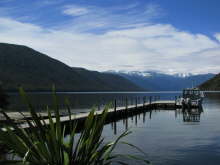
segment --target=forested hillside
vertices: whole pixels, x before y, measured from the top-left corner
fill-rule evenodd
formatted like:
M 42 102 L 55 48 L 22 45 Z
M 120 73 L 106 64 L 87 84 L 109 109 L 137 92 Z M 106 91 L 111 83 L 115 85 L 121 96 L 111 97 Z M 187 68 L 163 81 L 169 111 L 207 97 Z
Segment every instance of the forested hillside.
M 220 74 L 217 74 L 216 76 L 202 84 L 201 86 L 200 84 L 200 88 L 204 90 L 220 90 Z
M 128 80 L 120 76 L 112 74 L 106 73 L 95 72 L 80 68 L 74 68 L 70 67 L 59 61 L 25 46 L 15 45 L 10 44 L 0 43 L 0 81 L 2 82 L 4 89 L 9 90 L 17 90 L 18 86 L 23 86 L 26 90 L 43 91 L 47 91 L 51 89 L 53 83 L 56 85 L 57 90 L 62 91 L 135 91 L 142 89 Z

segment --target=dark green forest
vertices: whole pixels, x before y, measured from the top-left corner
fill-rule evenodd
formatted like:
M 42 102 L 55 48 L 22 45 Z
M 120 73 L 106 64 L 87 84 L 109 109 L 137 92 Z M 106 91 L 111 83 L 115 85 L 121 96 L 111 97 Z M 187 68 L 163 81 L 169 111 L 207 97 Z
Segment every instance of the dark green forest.
M 10 44 L 0 43 L 0 80 L 4 85 L 4 89 L 8 91 L 17 91 L 18 87 L 21 86 L 28 91 L 50 91 L 52 84 L 56 86 L 57 91 L 138 91 L 142 90 L 142 89 L 128 80 L 120 76 L 108 73 L 102 73 L 94 71 L 90 71 L 82 68 L 74 68 L 67 65 L 46 55 L 25 46 L 16 45 Z
M 0 85 L 0 109 L 3 108 L 1 109 L 6 109 L 9 104 L 8 100 L 8 96 L 3 89 L 1 83 Z
M 220 74 L 217 74 L 216 76 L 202 84 L 201 86 L 200 84 L 200 88 L 204 90 L 220 90 Z

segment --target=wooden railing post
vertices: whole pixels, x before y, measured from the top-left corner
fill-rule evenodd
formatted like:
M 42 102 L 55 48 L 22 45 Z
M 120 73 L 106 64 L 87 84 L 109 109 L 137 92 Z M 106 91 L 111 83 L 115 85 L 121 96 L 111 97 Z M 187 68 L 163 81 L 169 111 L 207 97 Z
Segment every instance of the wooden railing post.
M 114 103 L 114 111 L 116 115 L 117 104 L 117 100 L 115 98 Z
M 100 104 L 98 102 L 98 110 L 100 110 Z
M 177 104 L 177 96 L 175 96 L 175 107 Z
M 126 111 L 128 108 L 128 101 L 127 96 L 125 101 Z
M 138 99 L 137 101 L 137 95 L 135 99 L 135 104 L 137 110 Z
M 152 102 L 152 96 L 150 96 L 149 101 L 150 106 Z

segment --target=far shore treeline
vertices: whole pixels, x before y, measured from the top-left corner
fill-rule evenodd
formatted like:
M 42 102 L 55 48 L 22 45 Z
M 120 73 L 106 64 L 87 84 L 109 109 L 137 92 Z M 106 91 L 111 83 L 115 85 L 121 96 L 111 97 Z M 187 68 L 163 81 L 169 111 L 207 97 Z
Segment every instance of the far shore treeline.
M 200 84 L 200 89 L 205 90 L 216 91 L 220 91 L 220 74 L 217 74 L 216 76 L 202 84 L 201 86 Z

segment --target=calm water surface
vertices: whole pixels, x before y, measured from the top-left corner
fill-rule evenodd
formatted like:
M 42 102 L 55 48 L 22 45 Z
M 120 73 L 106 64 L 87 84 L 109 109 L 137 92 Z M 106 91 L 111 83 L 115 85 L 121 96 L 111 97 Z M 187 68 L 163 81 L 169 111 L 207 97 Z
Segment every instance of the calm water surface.
M 203 110 L 198 121 L 197 122 L 183 121 L 183 114 L 181 110 L 176 111 L 172 110 L 153 110 L 152 112 L 148 112 L 109 124 L 105 126 L 103 134 L 106 138 L 106 141 L 110 141 L 116 138 L 127 128 L 133 132 L 123 140 L 125 140 L 141 148 L 148 155 L 146 158 L 156 165 L 220 165 L 220 93 L 207 93 L 203 105 Z M 137 96 L 141 97 L 144 96 L 156 96 L 160 95 L 162 99 L 174 99 L 174 96 L 181 94 L 177 92 L 173 93 L 104 93 L 88 93 L 86 94 L 72 93 L 58 94 L 62 103 L 63 97 L 68 97 L 72 103 L 76 113 L 88 111 L 91 106 L 100 103 L 104 104 L 114 99 L 121 99 L 127 97 L 133 98 Z M 42 93 L 40 94 L 31 94 L 32 101 L 37 105 L 42 104 L 49 104 L 51 101 L 51 97 L 47 94 Z M 18 96 L 15 94 L 10 97 L 12 104 L 10 109 L 25 109 L 19 102 Z M 125 153 L 138 154 L 138 152 L 125 145 L 119 145 L 116 150 L 117 153 Z M 130 164 L 135 165 L 140 163 L 129 162 Z
M 160 110 L 149 112 L 127 119 L 127 121 L 119 121 L 116 123 L 117 127 L 117 133 L 115 136 L 113 129 L 112 124 L 107 125 L 104 131 L 104 135 L 108 140 L 113 139 L 124 131 L 127 122 L 128 127 L 133 133 L 124 139 L 127 141 L 138 146 L 148 154 L 147 160 L 151 160 L 153 164 L 160 165 L 220 165 L 220 93 L 211 93 L 206 95 L 203 106 L 203 111 L 200 116 L 200 120 L 196 122 L 183 122 L 183 115 L 181 111 L 168 111 Z M 137 152 L 132 150 L 126 146 L 122 145 L 116 149 L 118 153 L 128 153 L 137 154 Z M 131 164 L 141 164 L 132 162 Z M 137 116 L 137 124 L 135 118 L 136 118 Z

